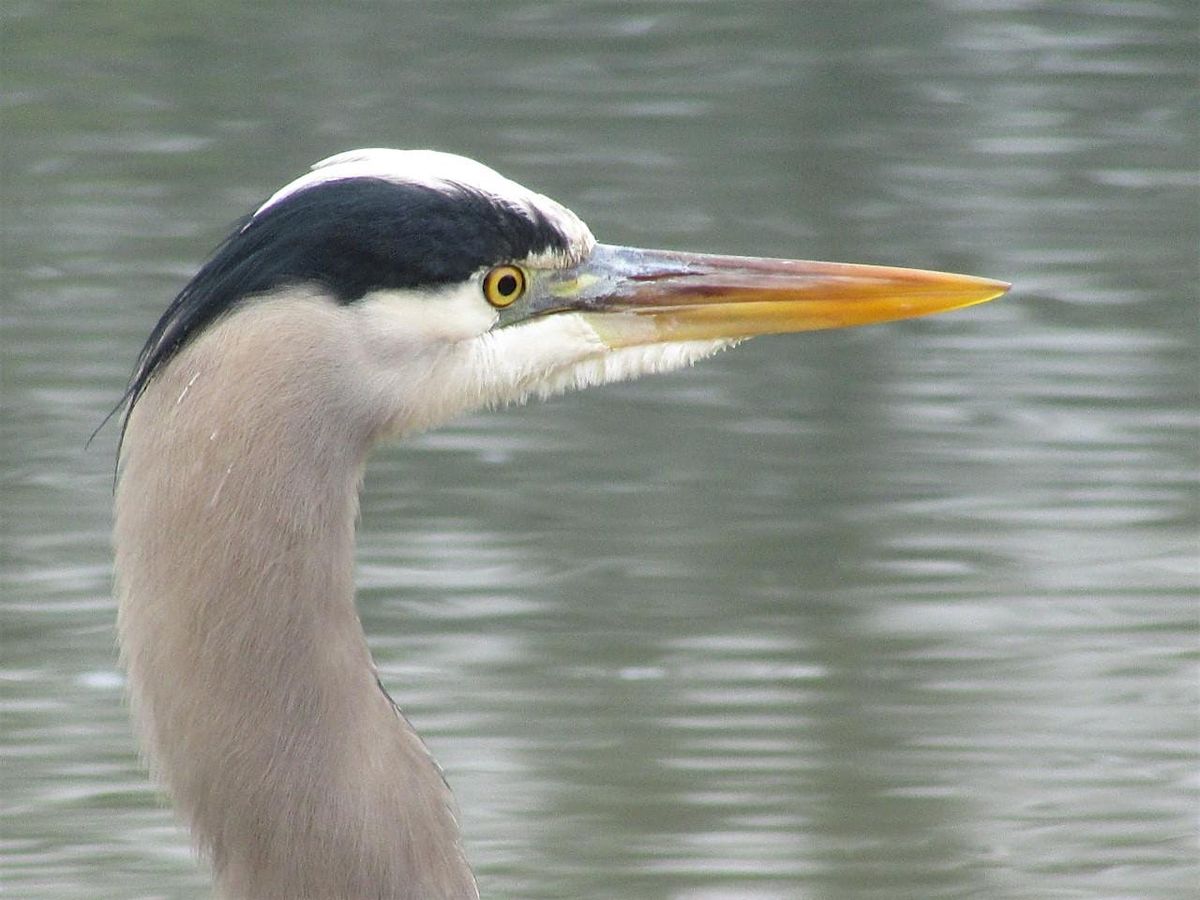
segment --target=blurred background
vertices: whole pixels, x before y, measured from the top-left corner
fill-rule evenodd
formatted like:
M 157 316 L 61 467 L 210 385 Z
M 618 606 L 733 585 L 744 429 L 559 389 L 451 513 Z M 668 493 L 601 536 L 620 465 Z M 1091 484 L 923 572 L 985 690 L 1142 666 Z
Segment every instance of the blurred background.
M 383 679 L 447 770 L 485 898 L 1182 898 L 1199 884 L 1198 825 L 1198 261 L 1197 9 L 1193 0 L 886 0 L 839 3 L 691 2 L 6 2 L 0 16 L 0 147 L 3 158 L 0 676 L 0 886 L 9 898 L 201 898 L 209 879 L 137 760 L 116 663 L 109 538 L 116 426 L 87 439 L 115 403 L 150 326 L 233 221 L 319 158 L 356 146 L 433 147 L 468 154 L 573 207 L 605 242 L 960 270 L 1015 282 L 1007 299 L 931 320 L 757 341 L 682 373 L 470 418 L 377 454 L 367 473 L 359 549 L 360 609 Z

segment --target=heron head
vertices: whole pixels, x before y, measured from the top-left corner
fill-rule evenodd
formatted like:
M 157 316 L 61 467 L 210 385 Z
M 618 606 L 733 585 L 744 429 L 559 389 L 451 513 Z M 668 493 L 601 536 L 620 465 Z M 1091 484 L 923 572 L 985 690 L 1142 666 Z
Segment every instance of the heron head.
M 363 149 L 332 156 L 274 194 L 233 232 L 169 307 L 145 346 L 129 390 L 131 408 L 156 373 L 200 334 L 267 301 L 286 304 L 289 295 L 338 309 L 339 320 L 357 336 L 356 361 L 376 396 L 393 398 L 379 412 L 383 431 L 413 430 L 436 424 L 457 412 L 676 368 L 755 335 L 840 327 L 913 317 L 983 302 L 1004 292 L 1009 285 L 989 279 L 912 269 L 662 251 L 600 244 L 574 212 L 468 158 L 432 151 Z

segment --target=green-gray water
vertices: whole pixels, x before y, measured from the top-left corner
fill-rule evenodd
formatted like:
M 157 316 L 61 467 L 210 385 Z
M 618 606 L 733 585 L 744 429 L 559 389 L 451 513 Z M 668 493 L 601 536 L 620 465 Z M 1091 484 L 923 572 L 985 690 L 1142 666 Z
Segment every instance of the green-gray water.
M 607 242 L 955 269 L 1014 281 L 1009 298 L 949 316 L 851 331 L 761 339 L 683 373 L 478 416 L 379 453 L 368 472 L 360 538 L 360 607 L 383 678 L 447 770 L 485 898 L 1184 898 L 1197 884 L 1198 367 L 1197 18 L 1193 0 L 901 0 L 835 3 L 42 3 L 8 0 L 0 17 L 3 327 L 0 885 L 8 898 L 203 898 L 209 881 L 136 759 L 115 656 L 108 529 L 116 428 L 84 442 L 118 397 L 144 334 L 230 223 L 318 158 L 355 146 L 432 146 L 474 156 L 573 207 Z

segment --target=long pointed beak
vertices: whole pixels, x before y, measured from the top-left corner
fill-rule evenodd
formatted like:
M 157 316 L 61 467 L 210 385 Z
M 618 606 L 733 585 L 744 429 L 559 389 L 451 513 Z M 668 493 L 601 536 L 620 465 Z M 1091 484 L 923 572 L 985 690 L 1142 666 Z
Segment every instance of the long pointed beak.
M 985 278 L 933 271 L 866 265 L 684 253 L 598 244 L 586 260 L 551 279 L 535 302 L 534 315 L 563 310 L 581 312 L 611 348 L 658 342 L 750 337 L 765 334 L 845 327 L 916 317 L 982 303 L 1008 291 L 1010 284 Z

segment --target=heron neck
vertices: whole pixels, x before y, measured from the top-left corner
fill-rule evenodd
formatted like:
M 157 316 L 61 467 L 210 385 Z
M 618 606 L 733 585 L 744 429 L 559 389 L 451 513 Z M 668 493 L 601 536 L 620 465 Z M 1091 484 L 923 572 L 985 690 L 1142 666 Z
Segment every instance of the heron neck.
M 216 330 L 183 351 L 151 383 L 133 410 L 126 431 L 116 503 L 115 536 L 122 654 L 145 750 L 214 866 L 219 886 L 228 897 L 265 898 L 475 896 L 474 883 L 463 858 L 449 790 L 423 744 L 379 686 L 354 604 L 353 551 L 359 477 L 370 436 L 339 406 L 332 378 L 324 397 L 296 367 L 322 364 L 310 334 L 305 359 L 293 361 L 277 352 L 281 323 L 241 322 L 236 342 Z M 253 325 L 268 327 L 260 347 L 246 337 Z

